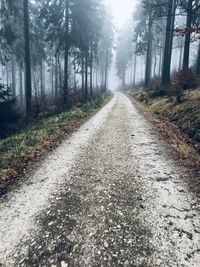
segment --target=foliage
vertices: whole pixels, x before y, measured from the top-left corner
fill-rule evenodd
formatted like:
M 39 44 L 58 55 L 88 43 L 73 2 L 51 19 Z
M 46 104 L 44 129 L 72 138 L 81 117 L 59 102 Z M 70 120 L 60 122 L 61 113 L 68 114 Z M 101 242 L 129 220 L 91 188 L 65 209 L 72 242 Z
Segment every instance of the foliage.
M 184 90 L 196 88 L 198 84 L 198 80 L 196 75 L 193 73 L 192 69 L 183 69 L 173 75 L 172 80 L 172 84 L 171 82 L 172 87 L 177 89 L 179 88 Z
M 15 99 L 13 99 L 9 96 L 11 96 L 10 89 L 5 86 L 4 84 L 0 83 L 0 127 L 1 129 L 0 134 L 0 138 L 4 137 L 9 133 L 11 133 L 15 131 L 16 129 L 16 125 L 20 117 L 16 110 L 15 103 Z

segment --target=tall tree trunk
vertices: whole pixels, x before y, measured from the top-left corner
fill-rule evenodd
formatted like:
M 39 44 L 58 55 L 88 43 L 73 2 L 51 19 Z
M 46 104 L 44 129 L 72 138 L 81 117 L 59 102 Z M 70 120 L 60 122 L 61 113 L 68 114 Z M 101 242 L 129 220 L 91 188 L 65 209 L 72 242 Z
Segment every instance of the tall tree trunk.
M 52 71 L 51 76 L 51 82 L 52 96 L 52 100 L 54 100 L 54 58 L 52 54 L 52 69 L 51 73 Z
M 161 46 L 159 54 L 159 77 L 161 77 L 162 73 L 163 58 L 163 52 L 162 43 Z
M 124 89 L 126 84 L 126 70 L 124 70 L 122 76 L 122 89 Z
M 84 91 L 85 95 L 85 99 L 88 99 L 88 52 L 85 58 L 85 93 Z
M 187 33 L 186 31 L 185 40 L 184 48 L 183 61 L 183 69 L 188 68 L 189 66 L 190 49 L 190 38 L 191 36 L 190 31 L 188 31 Z M 186 28 L 189 30 L 190 30 L 192 22 L 192 4 L 193 0 L 188 0 L 187 11 L 187 15 Z
M 15 98 L 16 98 L 16 65 L 14 55 L 12 55 L 11 65 L 12 75 L 12 97 Z
M 46 103 L 45 102 L 45 98 L 44 87 L 44 79 L 43 75 L 44 77 L 43 66 L 43 61 L 41 58 L 40 67 L 40 91 L 42 92 L 40 92 L 42 100 L 42 104 Z
M 138 54 L 134 53 L 134 64 L 133 77 L 133 85 L 137 84 L 136 83 L 136 75 L 137 61 L 137 55 Z
M 25 48 L 25 81 L 26 105 L 26 113 L 27 117 L 31 117 L 32 113 L 32 93 L 31 74 L 31 68 L 30 49 L 30 42 L 29 23 L 29 0 L 23 0 L 23 4 L 24 20 L 24 30 Z
M 159 59 L 159 76 L 161 79 L 162 75 L 162 68 L 163 64 L 164 52 L 164 44 L 165 40 L 164 39 L 165 37 L 163 33 L 161 33 L 160 36 L 160 44 Z
M 7 64 L 6 66 L 6 83 L 8 87 L 9 85 L 9 69 Z
M 98 94 L 98 71 L 96 67 L 96 86 L 97 96 Z
M 183 53 L 183 45 L 181 40 L 180 54 L 179 59 L 179 71 L 180 71 L 182 67 Z
M 84 76 L 85 78 L 84 73 L 85 73 L 84 70 L 84 59 L 82 56 L 81 63 L 82 67 L 81 74 L 82 88 L 82 97 L 84 97 L 85 93 L 84 95 L 85 87 L 85 81 Z
M 156 78 L 156 74 L 157 60 L 157 55 L 156 51 L 157 52 L 155 47 L 154 56 L 154 71 L 153 76 L 154 74 L 154 78 Z
M 153 22 L 152 17 L 152 8 L 150 8 L 149 14 L 148 29 L 148 33 L 147 50 L 146 61 L 145 78 L 145 88 L 148 88 L 150 84 L 151 76 L 152 60 L 152 44 L 153 40 L 152 31 Z
M 69 39 L 68 41 L 69 35 L 69 0 L 65 0 L 65 43 L 64 60 L 64 85 L 63 90 L 64 92 L 63 105 L 65 108 L 68 104 L 69 87 L 68 83 L 69 73 L 68 67 L 69 61 Z
M 196 70 L 196 74 L 199 75 L 200 75 L 200 39 L 199 41 L 198 53 L 197 57 Z
M 109 62 L 108 64 L 109 58 L 109 53 L 108 48 L 107 46 L 106 55 L 105 70 L 105 75 L 104 90 L 105 94 L 107 92 L 108 80 L 108 66 Z
M 172 49 L 173 45 L 173 34 L 175 18 L 176 2 L 176 0 L 169 0 L 168 3 L 168 12 L 167 17 L 166 32 L 165 41 L 164 56 L 163 60 L 162 79 L 162 84 L 163 86 L 167 86 L 170 82 L 171 66 Z
M 58 93 L 58 54 L 56 51 L 55 60 L 55 98 L 57 101 Z
M 90 98 L 94 97 L 93 96 L 93 49 L 91 44 L 91 49 L 90 54 L 91 52 L 90 59 Z
M 20 100 L 20 104 L 22 108 L 23 106 L 23 73 L 21 65 L 19 63 L 19 86 Z
M 74 60 L 73 62 L 74 66 L 73 67 L 74 73 L 73 71 L 74 77 L 74 93 L 78 92 L 77 91 L 77 87 L 76 76 L 76 64 Z
M 62 73 L 62 68 L 60 60 L 60 54 L 58 51 L 58 61 L 59 75 L 59 82 L 60 90 L 59 94 L 61 94 L 61 89 L 63 88 Z

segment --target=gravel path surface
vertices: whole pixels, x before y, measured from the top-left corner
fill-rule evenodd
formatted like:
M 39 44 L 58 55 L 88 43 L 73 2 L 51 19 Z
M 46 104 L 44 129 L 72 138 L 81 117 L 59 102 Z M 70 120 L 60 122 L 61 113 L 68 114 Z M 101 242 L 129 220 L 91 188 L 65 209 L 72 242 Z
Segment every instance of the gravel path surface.
M 165 143 L 157 134 L 155 129 L 149 125 L 124 94 L 117 93 L 111 101 L 96 115 L 68 140 L 67 140 L 46 159 L 30 179 L 19 189 L 6 197 L 0 205 L 0 261 L 3 266 L 49 266 L 66 267 L 114 266 L 160 267 L 165 266 L 200 267 L 200 201 L 188 190 L 184 180 L 188 173 L 176 166 L 176 162 L 170 157 Z

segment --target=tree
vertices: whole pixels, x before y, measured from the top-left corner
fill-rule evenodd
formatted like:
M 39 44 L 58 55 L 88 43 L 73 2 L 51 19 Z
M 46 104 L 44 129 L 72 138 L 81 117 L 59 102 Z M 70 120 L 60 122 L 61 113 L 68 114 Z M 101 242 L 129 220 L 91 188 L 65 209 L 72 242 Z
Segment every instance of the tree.
M 69 39 L 69 0 L 65 0 L 65 26 L 64 35 L 65 33 L 64 40 L 65 38 L 64 43 L 64 84 L 63 88 L 64 94 L 63 103 L 64 107 L 68 105 L 69 90 L 68 86 L 69 87 L 68 83 L 69 73 L 68 66 L 69 62 L 69 46 L 70 48 Z
M 186 68 L 186 70 L 189 66 L 190 47 L 190 41 L 191 35 L 189 30 L 187 33 L 186 31 L 185 38 L 184 50 L 183 59 L 183 69 Z M 187 29 L 191 29 L 192 24 L 192 20 L 193 4 L 193 0 L 188 0 L 187 3 L 187 16 L 186 27 Z
M 151 77 L 152 61 L 152 47 L 153 37 L 152 32 L 153 20 L 152 15 L 153 17 L 152 5 L 150 4 L 148 8 L 149 9 L 148 14 L 148 22 L 147 39 L 147 47 L 146 60 L 145 77 L 145 88 L 148 88 L 150 84 Z
M 31 67 L 30 48 L 30 42 L 29 23 L 29 0 L 23 0 L 23 4 L 24 20 L 24 31 L 25 49 L 25 65 L 26 75 L 25 80 L 26 80 L 25 84 L 26 88 L 25 93 L 26 91 L 26 111 L 27 117 L 30 117 L 32 112 L 32 93 L 31 74 Z
M 162 85 L 165 86 L 169 85 L 170 81 L 171 65 L 172 50 L 173 44 L 173 36 L 174 28 L 175 16 L 176 4 L 176 0 L 169 0 L 167 6 L 167 15 L 166 32 L 164 50 L 163 66 L 162 73 Z
M 117 51 L 116 56 L 116 60 L 117 74 L 122 83 L 121 85 L 123 89 L 124 88 L 126 84 L 126 79 L 127 69 L 130 61 L 132 62 L 133 57 L 134 53 L 133 41 L 132 34 L 132 26 L 133 25 L 129 24 L 131 26 L 125 25 L 122 29 L 118 37 Z

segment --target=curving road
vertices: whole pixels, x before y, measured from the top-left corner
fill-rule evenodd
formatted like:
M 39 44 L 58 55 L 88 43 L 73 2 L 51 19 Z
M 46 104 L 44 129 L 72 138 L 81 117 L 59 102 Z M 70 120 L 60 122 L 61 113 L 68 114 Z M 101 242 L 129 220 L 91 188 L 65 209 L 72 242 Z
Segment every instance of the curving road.
M 188 190 L 185 181 L 187 172 L 176 166 L 176 163 L 170 155 L 165 143 L 158 135 L 155 128 L 150 125 L 137 110 L 126 96 L 120 93 L 116 93 L 111 101 L 91 119 L 51 154 L 47 157 L 22 186 L 8 195 L 0 204 L 0 266 L 20 266 L 97 267 L 121 266 L 154 267 L 200 267 L 200 201 Z

